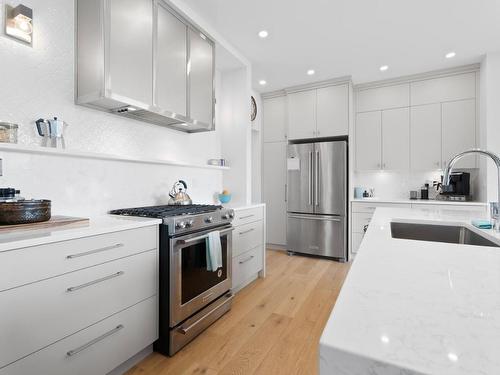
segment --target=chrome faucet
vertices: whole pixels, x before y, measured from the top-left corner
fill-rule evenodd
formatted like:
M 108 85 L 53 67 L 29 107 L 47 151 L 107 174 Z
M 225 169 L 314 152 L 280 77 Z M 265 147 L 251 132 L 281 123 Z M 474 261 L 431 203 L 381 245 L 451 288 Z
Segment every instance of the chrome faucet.
M 496 202 L 490 202 L 490 213 L 494 228 L 496 231 L 500 231 L 500 156 L 490 151 L 479 149 L 471 149 L 460 153 L 453 157 L 448 164 L 444 172 L 443 179 L 443 185 L 449 185 L 450 183 L 451 172 L 453 167 L 456 162 L 464 156 L 470 154 L 478 154 L 490 157 L 495 163 L 497 167 L 498 185 L 498 197 Z

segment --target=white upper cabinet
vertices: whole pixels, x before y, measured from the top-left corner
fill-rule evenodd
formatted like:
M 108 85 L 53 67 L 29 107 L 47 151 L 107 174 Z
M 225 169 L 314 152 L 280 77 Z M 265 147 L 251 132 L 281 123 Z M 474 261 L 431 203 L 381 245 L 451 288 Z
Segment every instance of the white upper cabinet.
M 344 136 L 348 134 L 349 116 L 349 88 L 347 84 L 334 86 L 317 89 L 317 137 L 323 137 Z
M 292 93 L 288 95 L 288 135 L 290 139 L 312 138 L 316 136 L 316 90 L 310 90 L 308 91 L 304 91 Z
M 292 93 L 288 95 L 288 139 L 295 139 L 342 136 L 348 135 L 349 121 L 349 84 L 342 84 L 322 88 Z
M 149 0 L 109 0 L 110 23 L 109 27 L 110 31 L 109 40 L 109 73 L 110 87 L 113 93 L 143 104 L 153 105 L 153 2 Z
M 411 142 L 410 146 L 411 154 L 410 158 L 411 162 L 411 169 L 416 170 L 435 170 L 441 168 L 441 104 L 431 104 L 429 105 L 416 106 L 411 108 L 410 127 L 410 138 Z
M 190 28 L 188 29 L 189 47 L 188 82 L 190 103 L 189 108 L 189 117 L 194 120 L 200 121 L 213 127 L 214 89 L 213 81 L 214 73 L 214 46 L 208 38 L 199 32 Z
M 476 99 L 468 99 L 454 102 L 442 103 L 442 159 L 444 168 L 453 156 L 463 151 L 476 147 Z M 476 168 L 476 157 L 472 155 L 463 158 L 454 165 L 460 168 Z
M 363 112 L 404 107 L 408 107 L 410 103 L 409 96 L 409 83 L 397 85 L 360 90 L 357 94 L 357 112 Z
M 382 168 L 390 170 L 409 170 L 409 160 L 410 154 L 409 150 L 410 146 L 410 117 L 409 108 L 400 108 L 396 109 L 386 110 L 382 111 Z
M 424 80 L 411 83 L 411 105 L 417 105 L 451 101 L 474 98 L 476 97 L 476 73 L 473 72 L 445 77 Z
M 186 35 L 187 31 L 187 26 L 161 5 L 159 5 L 157 19 L 157 49 L 156 72 L 156 104 L 161 108 L 186 116 L 187 112 L 187 39 Z
M 269 98 L 263 100 L 263 136 L 264 142 L 271 142 L 286 141 L 286 116 L 287 100 L 286 96 L 281 96 L 279 97 Z
M 372 112 L 358 113 L 356 119 L 355 133 L 356 141 L 356 170 L 377 170 L 381 169 L 381 136 L 382 138 L 381 122 L 382 118 L 381 111 L 374 111 Z

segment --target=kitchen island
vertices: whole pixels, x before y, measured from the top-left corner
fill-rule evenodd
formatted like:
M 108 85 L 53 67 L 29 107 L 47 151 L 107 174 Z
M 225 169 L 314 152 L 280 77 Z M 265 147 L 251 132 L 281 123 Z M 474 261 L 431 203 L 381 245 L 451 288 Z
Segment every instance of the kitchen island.
M 500 344 L 500 248 L 437 242 L 396 239 L 391 236 L 391 221 L 464 226 L 500 244 L 500 235 L 490 230 L 478 230 L 468 223 L 482 214 L 476 212 L 429 209 L 378 208 L 374 216 L 320 340 L 320 373 L 324 375 L 399 374 L 461 374 L 500 374 L 500 357 L 497 352 Z

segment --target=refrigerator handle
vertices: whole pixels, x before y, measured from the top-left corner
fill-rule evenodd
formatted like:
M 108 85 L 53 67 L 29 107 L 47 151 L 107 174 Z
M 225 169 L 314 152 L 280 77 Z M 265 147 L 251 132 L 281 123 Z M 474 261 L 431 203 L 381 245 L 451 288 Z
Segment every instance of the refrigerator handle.
M 287 202 L 287 184 L 283 185 L 285 186 L 285 192 L 284 190 L 285 196 L 285 202 Z
M 309 205 L 312 205 L 313 204 L 312 199 L 312 178 L 313 158 L 313 153 L 311 152 L 309 152 L 309 165 L 308 174 L 309 172 L 308 179 L 308 200 Z
M 314 183 L 315 189 L 315 205 L 318 206 L 319 206 L 319 174 L 320 170 L 319 169 L 319 159 L 320 161 L 319 154 L 319 150 L 316 150 L 315 153 L 315 158 L 316 156 L 315 163 L 315 179 Z

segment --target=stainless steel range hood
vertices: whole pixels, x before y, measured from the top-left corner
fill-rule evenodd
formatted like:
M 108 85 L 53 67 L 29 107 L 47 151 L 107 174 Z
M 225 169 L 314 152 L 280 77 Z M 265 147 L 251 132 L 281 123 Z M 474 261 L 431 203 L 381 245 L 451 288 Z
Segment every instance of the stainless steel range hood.
M 76 103 L 85 106 L 141 121 L 163 126 L 188 133 L 214 130 L 214 106 L 215 44 L 207 35 L 188 22 L 167 3 L 161 0 L 77 0 L 76 96 Z

